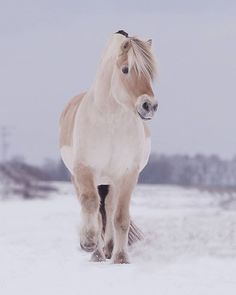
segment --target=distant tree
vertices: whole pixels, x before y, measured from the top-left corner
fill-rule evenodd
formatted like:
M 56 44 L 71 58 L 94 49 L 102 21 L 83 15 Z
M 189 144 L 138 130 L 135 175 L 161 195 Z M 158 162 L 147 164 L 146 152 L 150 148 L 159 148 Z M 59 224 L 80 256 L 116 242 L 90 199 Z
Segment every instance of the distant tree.
M 48 196 L 51 191 L 56 191 L 56 188 L 52 185 L 48 183 L 44 183 L 47 178 L 41 169 L 38 168 L 25 163 L 22 163 L 17 160 L 12 161 L 4 163 L 0 165 L 0 169 L 1 183 L 3 187 L 1 194 L 3 198 L 7 198 L 13 196 L 20 196 L 26 199 L 36 198 L 40 197 L 41 198 L 49 197 Z
M 171 164 L 165 156 L 158 157 L 155 155 L 151 155 L 149 161 L 147 165 L 141 173 L 140 176 L 139 181 L 140 183 L 159 184 L 165 184 L 170 183 L 171 176 L 172 170 Z
M 53 181 L 68 181 L 70 180 L 70 176 L 69 173 L 62 160 L 57 161 L 50 159 L 46 159 L 42 167 L 41 168 L 47 176 L 47 179 Z
M 57 175 L 58 181 L 69 181 L 71 178 L 70 174 L 68 170 L 65 166 L 63 161 L 61 160 L 59 160 L 57 164 L 57 171 L 58 171 Z
M 172 184 L 186 186 L 215 187 L 232 187 L 236 188 L 236 157 L 232 160 L 222 160 L 216 155 L 208 156 L 197 154 L 196 156 L 192 157 L 185 155 L 178 155 L 166 156 L 162 155 L 158 156 L 152 154 L 147 165 L 140 175 L 139 181 L 140 183 L 161 184 Z

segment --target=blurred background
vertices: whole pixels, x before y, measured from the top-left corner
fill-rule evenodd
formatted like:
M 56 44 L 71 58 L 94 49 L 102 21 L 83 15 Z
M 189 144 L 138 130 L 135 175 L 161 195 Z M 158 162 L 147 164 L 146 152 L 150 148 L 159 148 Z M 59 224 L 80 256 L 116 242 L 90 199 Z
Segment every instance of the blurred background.
M 94 78 L 98 61 L 105 44 L 112 33 L 122 28 L 132 35 L 136 35 L 144 39 L 153 38 L 153 44 L 159 67 L 159 78 L 155 85 L 155 89 L 159 102 L 159 111 L 150 125 L 152 133 L 152 155 L 149 163 L 139 179 L 143 183 L 175 184 L 208 187 L 236 187 L 236 148 L 235 123 L 236 93 L 235 87 L 236 67 L 236 22 L 235 1 L 203 0 L 194 2 L 184 1 L 113 1 L 27 1 L 0 1 L 0 32 L 1 36 L 0 51 L 0 124 L 1 178 L 9 171 L 21 167 L 27 175 L 27 169 L 33 169 L 35 173 L 29 173 L 42 180 L 69 180 L 68 174 L 60 160 L 58 145 L 58 122 L 60 114 L 68 100 L 75 95 L 89 88 Z

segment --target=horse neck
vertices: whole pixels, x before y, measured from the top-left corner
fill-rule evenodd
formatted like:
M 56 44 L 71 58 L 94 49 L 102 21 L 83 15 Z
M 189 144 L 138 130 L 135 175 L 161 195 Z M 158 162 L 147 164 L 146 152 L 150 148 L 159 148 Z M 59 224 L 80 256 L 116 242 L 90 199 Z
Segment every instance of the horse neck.
M 109 61 L 105 63 L 107 64 L 101 64 L 97 72 L 96 78 L 93 87 L 93 92 L 94 100 L 96 107 L 104 111 L 105 110 L 110 111 L 114 111 L 119 105 L 113 97 L 110 89 L 113 66 L 111 61 Z

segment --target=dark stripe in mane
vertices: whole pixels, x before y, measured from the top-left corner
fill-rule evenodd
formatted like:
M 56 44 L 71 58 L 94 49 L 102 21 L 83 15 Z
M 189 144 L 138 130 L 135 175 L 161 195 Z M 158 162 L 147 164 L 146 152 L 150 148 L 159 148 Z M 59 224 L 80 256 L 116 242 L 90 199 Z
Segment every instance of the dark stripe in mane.
M 116 34 L 120 34 L 123 35 L 128 38 L 128 33 L 123 30 L 120 30 L 116 32 Z

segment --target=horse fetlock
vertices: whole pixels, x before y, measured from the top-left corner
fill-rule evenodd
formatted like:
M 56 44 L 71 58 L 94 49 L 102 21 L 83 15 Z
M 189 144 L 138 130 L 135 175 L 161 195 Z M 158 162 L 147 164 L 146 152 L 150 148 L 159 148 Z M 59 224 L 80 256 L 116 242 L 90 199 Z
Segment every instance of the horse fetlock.
M 92 214 L 97 211 L 98 211 L 99 207 L 99 199 L 98 199 L 96 194 L 95 193 L 90 195 L 88 194 L 82 194 L 80 197 L 81 204 L 82 210 L 89 214 L 89 213 Z
M 90 261 L 95 262 L 101 262 L 106 261 L 106 259 L 105 255 L 103 251 L 99 249 L 96 249 L 93 253 L 91 257 Z
M 130 221 L 128 217 L 125 217 L 121 215 L 117 216 L 116 215 L 114 222 L 115 229 L 119 231 L 126 232 L 128 231 L 130 223 Z
M 128 254 L 123 250 L 115 253 L 114 252 L 112 259 L 114 264 L 127 264 L 131 263 L 129 261 Z
M 110 259 L 112 257 L 113 247 L 114 243 L 113 245 L 113 240 L 111 240 L 105 244 L 104 248 L 104 252 L 107 259 Z
M 98 242 L 98 231 L 97 231 L 93 229 L 86 229 L 82 228 L 80 232 L 80 244 L 82 249 L 88 252 L 92 252 L 93 251 L 97 248 Z

